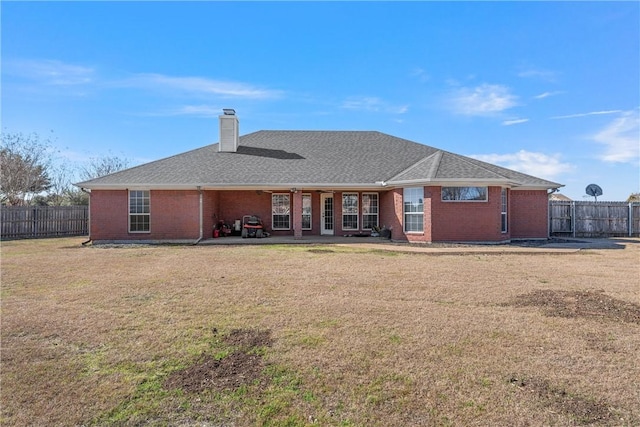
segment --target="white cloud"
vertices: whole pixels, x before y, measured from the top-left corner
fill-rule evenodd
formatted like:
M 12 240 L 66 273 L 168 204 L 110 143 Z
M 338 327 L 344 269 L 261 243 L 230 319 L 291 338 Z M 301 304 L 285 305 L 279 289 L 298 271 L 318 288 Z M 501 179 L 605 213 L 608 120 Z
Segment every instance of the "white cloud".
M 264 99 L 278 98 L 282 95 L 282 91 L 262 88 L 252 84 L 243 82 L 218 80 L 194 76 L 179 77 L 153 73 L 136 73 L 125 79 L 103 78 L 99 80 L 95 69 L 91 67 L 66 63 L 58 60 L 8 60 L 3 62 L 3 73 L 14 76 L 31 80 L 41 84 L 56 86 L 76 86 L 100 83 L 103 88 L 140 88 L 157 91 L 167 91 L 180 92 L 192 95 L 209 96 L 214 95 L 225 98 Z
M 165 89 L 181 91 L 193 94 L 208 95 L 218 95 L 224 97 L 229 97 L 253 99 L 277 98 L 281 95 L 280 91 L 265 89 L 257 87 L 248 83 L 217 80 L 200 77 L 176 77 L 152 73 L 146 74 L 138 74 L 120 83 L 126 86 L 143 87 L 153 89 Z
M 407 113 L 409 109 L 409 105 L 400 105 L 398 106 L 390 106 L 387 110 L 387 112 L 395 114 L 403 114 Z
M 527 118 L 521 118 L 523 119 L 518 119 L 504 120 L 502 123 L 503 126 L 510 126 L 512 125 L 524 123 L 529 121 L 529 119 Z
M 536 68 L 528 68 L 518 73 L 518 76 L 524 78 L 533 78 L 551 82 L 557 81 L 557 73 L 553 71 Z
M 561 162 L 561 155 L 558 153 L 550 155 L 544 153 L 521 150 L 515 153 L 505 154 L 470 155 L 470 157 L 486 162 L 495 164 L 527 174 L 535 176 L 543 177 L 547 179 L 552 179 L 561 174 L 571 171 L 575 168 L 573 164 Z
M 595 115 L 603 115 L 620 113 L 623 111 L 621 110 L 604 110 L 602 111 L 598 111 L 583 113 L 573 114 L 569 115 L 557 116 L 551 117 L 551 119 L 562 119 L 577 118 Z
M 10 60 L 3 63 L 4 72 L 19 77 L 37 81 L 45 85 L 68 86 L 83 85 L 93 82 L 95 78 L 95 70 L 90 67 L 83 66 L 65 63 L 58 60 Z
M 219 106 L 201 105 L 184 105 L 179 107 L 175 108 L 151 112 L 142 113 L 137 115 L 152 117 L 175 116 L 188 116 L 203 117 L 207 118 L 216 117 L 221 114 L 223 107 Z
M 216 117 L 221 114 L 222 108 L 220 107 L 216 107 L 205 105 L 187 105 L 175 110 L 175 115 L 192 115 L 208 117 L 214 116 Z
M 544 99 L 553 96 L 559 95 L 565 92 L 561 91 L 555 91 L 553 92 L 545 92 L 540 94 L 533 97 L 535 99 Z
M 424 69 L 417 67 L 419 68 L 414 68 L 410 73 L 411 76 L 419 80 L 419 81 L 425 83 L 423 82 L 429 81 L 431 77 L 430 76 Z
M 592 139 L 601 144 L 605 145 L 605 151 L 600 157 L 600 159 L 607 162 L 622 163 L 637 163 L 640 158 L 640 116 L 638 110 L 629 111 L 623 112 L 592 137 Z
M 457 89 L 451 93 L 448 103 L 454 113 L 463 115 L 478 116 L 483 116 L 490 115 L 504 111 L 517 105 L 517 97 L 511 93 L 508 87 L 501 85 L 482 84 L 473 88 L 464 87 Z
M 380 98 L 376 97 L 349 97 L 341 103 L 341 108 L 345 109 L 366 111 L 373 112 L 379 112 L 395 114 L 403 114 L 407 112 L 409 107 L 406 105 L 391 105 L 387 103 Z
M 381 108 L 382 102 L 380 98 L 374 97 L 351 97 L 342 102 L 342 108 L 349 109 L 360 110 L 377 111 Z

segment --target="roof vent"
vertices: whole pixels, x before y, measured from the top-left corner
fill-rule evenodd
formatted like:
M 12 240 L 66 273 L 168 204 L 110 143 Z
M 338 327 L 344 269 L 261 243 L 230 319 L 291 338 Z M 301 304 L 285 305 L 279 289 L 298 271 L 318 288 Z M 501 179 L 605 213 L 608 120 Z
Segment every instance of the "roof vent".
M 239 135 L 239 122 L 234 109 L 223 109 L 223 114 L 219 116 L 219 152 L 235 152 L 237 151 Z

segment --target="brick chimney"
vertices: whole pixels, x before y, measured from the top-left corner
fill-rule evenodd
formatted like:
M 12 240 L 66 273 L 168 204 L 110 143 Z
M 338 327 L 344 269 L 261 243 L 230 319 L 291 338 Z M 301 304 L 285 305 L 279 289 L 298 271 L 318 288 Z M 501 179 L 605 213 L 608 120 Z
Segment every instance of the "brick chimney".
M 219 116 L 219 152 L 235 152 L 237 151 L 239 135 L 239 122 L 234 109 L 223 109 L 223 114 Z

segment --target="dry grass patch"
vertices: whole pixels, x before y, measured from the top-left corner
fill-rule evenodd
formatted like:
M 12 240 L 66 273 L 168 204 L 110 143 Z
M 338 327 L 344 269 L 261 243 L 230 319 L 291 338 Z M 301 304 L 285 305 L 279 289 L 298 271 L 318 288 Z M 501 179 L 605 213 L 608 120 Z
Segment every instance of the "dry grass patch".
M 640 425 L 640 373 L 636 358 L 640 351 L 638 264 L 640 244 L 629 242 L 624 250 L 593 250 L 561 255 L 430 255 L 386 252 L 354 246 L 274 246 L 218 247 L 166 246 L 81 247 L 81 239 L 56 239 L 2 243 L 2 405 L 0 422 L 4 425 L 317 425 L 335 426 L 444 425 L 623 425 Z

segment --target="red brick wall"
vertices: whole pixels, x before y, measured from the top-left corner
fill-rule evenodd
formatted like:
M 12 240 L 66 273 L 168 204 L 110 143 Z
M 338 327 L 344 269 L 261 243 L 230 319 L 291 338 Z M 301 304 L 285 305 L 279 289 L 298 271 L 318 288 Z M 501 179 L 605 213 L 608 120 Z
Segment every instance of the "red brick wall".
M 392 239 L 416 242 L 447 241 L 502 241 L 511 238 L 547 238 L 547 214 L 548 204 L 546 191 L 509 191 L 509 233 L 501 233 L 501 187 L 489 187 L 488 202 L 441 202 L 441 187 L 424 187 L 424 233 L 405 234 L 403 230 L 403 207 L 402 202 L 403 188 L 379 192 L 379 224 L 392 228 Z M 182 191 L 164 191 L 154 190 L 150 191 L 151 215 L 151 233 L 128 233 L 128 190 L 94 190 L 91 194 L 91 239 L 96 240 L 114 240 L 197 239 L 199 235 L 199 194 L 198 190 Z M 265 224 L 266 229 L 276 235 L 293 235 L 293 228 L 299 212 L 294 213 L 293 194 L 291 198 L 292 206 L 291 229 L 273 232 L 271 224 L 271 193 L 251 191 L 203 191 L 203 238 L 211 237 L 213 227 L 220 219 L 230 224 L 244 215 L 259 215 Z M 304 230 L 303 235 L 318 235 L 320 231 L 321 210 L 319 193 L 311 192 L 312 202 L 312 230 Z M 336 192 L 334 196 L 335 235 L 352 234 L 356 230 L 342 230 L 342 193 Z M 361 205 L 359 222 L 361 226 Z
M 312 203 L 312 218 L 311 222 L 312 230 L 303 230 L 303 235 L 320 235 L 320 224 L 322 211 L 321 210 L 321 202 L 320 193 L 314 192 L 310 192 Z
M 501 232 L 501 187 L 488 187 L 488 200 L 484 202 L 446 202 L 441 200 L 441 187 L 432 187 L 432 215 L 433 241 L 505 241 L 509 237 Z
M 488 202 L 442 202 L 441 197 L 441 187 L 436 187 L 424 187 L 424 209 L 423 232 L 419 233 L 404 233 L 403 224 L 403 206 L 402 201 L 403 189 L 395 189 L 385 194 L 382 204 L 382 216 L 393 228 L 392 237 L 396 240 L 404 240 L 412 242 L 461 241 L 503 241 L 509 239 L 509 233 L 501 233 L 501 187 L 489 187 Z
M 155 191 L 151 190 L 150 195 L 151 230 L 150 239 L 197 239 L 199 236 L 199 193 L 197 190 L 187 191 Z
M 347 234 L 351 234 L 355 232 L 354 230 L 343 231 L 342 226 L 342 192 L 334 192 L 334 234 L 340 236 Z
M 290 222 L 294 232 L 294 236 L 297 238 L 302 238 L 302 194 L 301 190 L 291 194 L 290 202 L 291 208 L 291 215 Z
M 218 222 L 218 215 L 217 215 L 219 203 L 219 191 L 203 191 L 203 239 L 211 238 L 213 234 L 213 228 Z M 233 224 L 231 221 L 229 224 Z
M 252 191 L 219 191 L 219 202 L 217 215 L 217 219 L 222 220 L 232 225 L 235 220 L 242 220 L 244 215 L 256 215 L 260 217 L 268 230 L 271 230 L 271 194 L 266 192 L 259 193 L 251 190 Z
M 392 238 L 399 238 L 402 233 L 402 189 L 394 189 L 392 190 L 380 193 L 380 212 L 379 223 L 380 227 L 384 226 L 392 230 Z
M 124 190 L 103 190 L 101 191 L 93 190 L 90 195 L 90 216 L 91 220 L 90 229 L 91 233 L 90 237 L 94 240 L 108 240 L 129 239 L 128 226 L 128 191 Z
M 548 238 L 548 198 L 546 190 L 532 190 L 524 191 L 512 190 L 510 193 L 510 208 L 509 215 L 510 219 L 509 224 L 511 228 L 511 238 Z
M 91 239 L 96 240 L 152 240 L 175 239 L 197 239 L 199 235 L 199 194 L 197 190 L 187 191 L 150 191 L 150 233 L 128 233 L 128 208 L 129 192 L 125 190 L 94 190 L 91 194 Z

